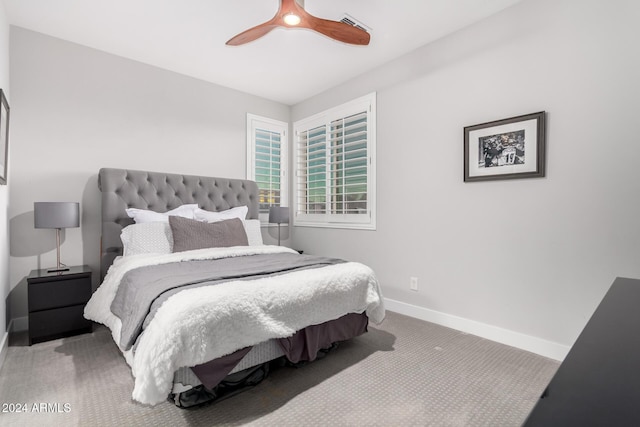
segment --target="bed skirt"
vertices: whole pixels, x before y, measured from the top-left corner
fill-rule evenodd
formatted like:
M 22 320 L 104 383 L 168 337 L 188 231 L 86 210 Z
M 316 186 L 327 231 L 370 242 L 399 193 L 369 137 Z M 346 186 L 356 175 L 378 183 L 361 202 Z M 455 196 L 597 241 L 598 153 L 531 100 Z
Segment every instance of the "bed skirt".
M 189 368 L 182 368 L 175 373 L 173 391 L 169 396 L 169 400 L 175 403 L 177 407 L 186 408 L 193 407 L 208 403 L 220 401 L 256 385 L 266 378 L 273 367 L 285 365 L 299 366 L 323 357 L 339 343 L 363 334 L 367 331 L 368 321 L 366 314 L 351 313 L 334 320 L 304 328 L 290 337 L 271 340 L 252 347 L 245 348 L 223 357 Z

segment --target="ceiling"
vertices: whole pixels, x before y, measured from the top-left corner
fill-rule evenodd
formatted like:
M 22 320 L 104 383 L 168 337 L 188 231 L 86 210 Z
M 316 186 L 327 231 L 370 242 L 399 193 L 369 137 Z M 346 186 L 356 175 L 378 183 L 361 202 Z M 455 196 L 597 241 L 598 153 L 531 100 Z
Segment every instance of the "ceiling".
M 234 35 L 270 19 L 278 9 L 278 0 L 4 0 L 10 24 L 18 26 L 107 52 L 286 104 L 292 105 L 346 81 L 430 42 L 498 12 L 519 0 L 306 0 L 305 8 L 309 13 L 326 19 L 340 20 L 346 13 L 371 29 L 371 43 L 367 46 L 355 46 L 339 43 L 312 31 L 301 29 L 277 29 L 250 44 L 234 47 L 226 46 L 225 42 Z

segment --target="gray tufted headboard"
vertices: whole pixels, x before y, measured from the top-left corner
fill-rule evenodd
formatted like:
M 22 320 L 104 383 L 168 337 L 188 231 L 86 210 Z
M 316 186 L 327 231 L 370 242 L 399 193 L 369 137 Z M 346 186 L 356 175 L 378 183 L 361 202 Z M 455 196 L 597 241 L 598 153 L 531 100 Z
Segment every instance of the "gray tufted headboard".
M 164 213 L 183 204 L 196 203 L 203 209 L 211 211 L 225 210 L 233 207 L 247 205 L 249 209 L 247 219 L 258 219 L 258 187 L 254 181 L 246 180 L 194 176 L 121 169 L 103 168 L 99 171 L 98 184 L 102 197 L 101 280 L 117 255 L 121 255 L 123 247 L 120 239 L 121 229 L 134 222 L 127 215 L 125 209 L 130 208 L 146 209 Z

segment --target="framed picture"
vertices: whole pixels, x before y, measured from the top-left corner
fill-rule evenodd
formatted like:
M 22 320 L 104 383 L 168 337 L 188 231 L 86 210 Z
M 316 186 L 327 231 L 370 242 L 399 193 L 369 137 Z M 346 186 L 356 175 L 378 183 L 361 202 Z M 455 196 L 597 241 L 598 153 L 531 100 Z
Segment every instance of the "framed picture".
M 543 177 L 545 173 L 545 111 L 470 126 L 464 128 L 464 182 L 509 179 Z
M 9 115 L 9 106 L 5 96 L 4 91 L 0 88 L 0 185 L 6 185 L 7 181 L 8 161 Z

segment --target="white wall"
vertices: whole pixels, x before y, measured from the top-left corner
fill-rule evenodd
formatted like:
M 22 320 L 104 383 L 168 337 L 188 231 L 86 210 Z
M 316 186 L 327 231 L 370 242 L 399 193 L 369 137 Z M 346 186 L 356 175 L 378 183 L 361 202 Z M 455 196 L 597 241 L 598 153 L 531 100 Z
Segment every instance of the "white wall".
M 9 185 L 11 185 L 10 178 L 5 185 L 0 186 L 0 294 L 3 298 L 0 302 L 0 366 L 3 364 L 8 336 L 7 331 L 8 323 L 8 319 L 5 302 L 10 292 L 8 267 L 9 249 L 8 208 L 9 202 Z M 5 10 L 3 1 L 0 1 L 0 88 L 4 91 L 11 108 L 11 103 L 9 87 L 9 26 Z
M 67 230 L 62 252 L 64 263 L 98 265 L 99 205 L 95 173 L 104 166 L 235 177 L 244 177 L 246 111 L 290 122 L 373 91 L 378 91 L 378 231 L 327 230 L 297 227 L 292 232 L 292 246 L 306 251 L 366 262 L 377 271 L 386 297 L 398 302 L 397 306 L 463 320 L 565 347 L 572 344 L 615 276 L 640 277 L 640 201 L 636 164 L 640 155 L 633 124 L 640 95 L 639 74 L 640 4 L 633 0 L 526 0 L 502 12 L 291 108 L 15 27 L 11 31 L 11 193 L 0 186 L 0 233 L 9 196 L 10 241 L 9 318 L 26 316 L 26 275 L 32 269 L 55 264 L 54 232 L 33 229 L 33 201 L 77 200 L 82 203 L 83 227 Z M 547 178 L 463 184 L 462 179 L 462 129 L 466 126 L 541 110 L 547 110 Z M 420 293 L 409 292 L 409 275 L 420 278 Z M 6 31 L 0 31 L 0 59 L 6 58 Z M 8 81 L 8 71 L 0 69 L 0 85 Z
M 100 201 L 97 185 L 97 172 L 101 166 L 237 178 L 245 178 L 245 124 L 247 112 L 285 121 L 289 121 L 289 107 L 253 96 L 16 27 L 11 27 L 12 117 L 12 181 L 9 212 L 11 235 L 10 256 L 10 317 L 23 319 L 26 314 L 26 276 L 32 269 L 51 267 L 56 261 L 54 230 L 33 229 L 33 201 L 81 201 L 82 224 L 80 228 L 66 230 L 66 238 L 62 246 L 62 261 L 68 265 L 87 264 L 99 271 Z
M 558 358 L 572 344 L 616 276 L 640 277 L 640 181 L 639 177 L 640 145 L 635 127 L 640 96 L 640 50 L 636 47 L 640 36 L 640 2 L 633 0 L 526 0 L 500 13 L 291 108 L 293 121 L 374 90 L 378 92 L 378 195 L 378 231 L 331 230 L 296 227 L 292 233 L 293 246 L 313 253 L 344 257 L 370 264 L 379 276 L 385 296 L 418 313 L 431 313 L 436 317 L 463 320 L 498 331 L 532 338 L 536 344 L 551 344 L 546 354 Z M 547 174 L 546 178 L 463 184 L 463 127 L 542 110 L 547 110 Z M 409 291 L 409 276 L 419 277 L 419 293 Z

